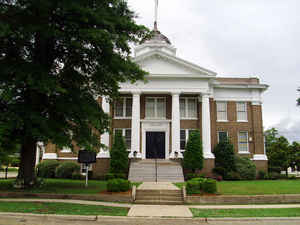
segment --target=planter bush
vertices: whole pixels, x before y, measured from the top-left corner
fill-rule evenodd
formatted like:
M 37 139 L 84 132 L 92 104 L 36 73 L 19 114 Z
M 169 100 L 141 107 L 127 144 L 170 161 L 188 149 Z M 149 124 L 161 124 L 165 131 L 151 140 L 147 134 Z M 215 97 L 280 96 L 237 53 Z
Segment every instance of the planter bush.
M 233 180 L 231 181 L 238 180 L 242 180 L 242 179 L 239 173 L 234 171 L 230 171 L 232 172 L 228 172 L 226 175 L 225 179 L 228 180 Z
M 257 178 L 260 180 L 266 179 L 266 177 L 267 173 L 265 171 L 261 170 L 259 170 L 258 173 Z
M 62 163 L 56 168 L 55 175 L 58 178 L 67 178 L 71 179 L 73 173 L 79 173 L 80 171 L 80 165 L 74 162 L 66 162 Z
M 212 179 L 206 179 L 205 181 L 204 179 L 202 186 L 203 192 L 207 193 L 211 193 L 213 194 L 217 192 L 217 185 L 216 180 Z
M 107 191 L 112 192 L 124 192 L 130 190 L 131 186 L 131 182 L 127 180 L 119 178 L 115 179 L 112 179 L 107 181 Z
M 236 170 L 239 174 L 241 179 L 244 180 L 254 180 L 256 177 L 256 167 L 253 161 L 252 162 L 249 158 L 236 156 L 235 158 L 236 164 Z
M 38 177 L 47 178 L 53 178 L 55 177 L 55 173 L 56 169 L 59 165 L 60 163 L 58 161 L 54 160 L 45 160 L 38 164 L 37 169 L 37 175 Z
M 192 179 L 192 180 L 187 181 L 186 186 L 186 190 L 187 194 L 200 194 L 201 192 L 201 185 L 199 181 L 195 180 Z
M 127 178 L 126 174 L 122 173 L 107 173 L 105 176 L 105 180 L 115 179 L 116 178 L 127 179 Z
M 126 173 L 127 175 L 128 169 L 128 151 L 127 151 L 124 139 L 121 133 L 117 132 L 114 137 L 114 140 L 112 148 L 110 152 L 110 173 Z
M 81 180 L 85 179 L 85 176 L 84 176 L 78 172 L 73 172 L 72 175 L 72 179 L 77 180 Z

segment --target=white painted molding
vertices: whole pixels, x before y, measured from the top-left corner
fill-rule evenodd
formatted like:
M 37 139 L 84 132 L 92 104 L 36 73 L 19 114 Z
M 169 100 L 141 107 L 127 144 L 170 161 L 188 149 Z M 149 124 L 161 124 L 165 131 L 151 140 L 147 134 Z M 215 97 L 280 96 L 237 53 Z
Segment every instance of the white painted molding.
M 43 158 L 43 160 L 46 159 L 58 159 L 57 154 L 58 153 L 44 153 L 43 156 L 42 160 Z
M 260 101 L 252 101 L 251 104 L 254 105 L 258 105 L 258 106 L 262 105 L 262 102 Z
M 110 152 L 108 150 L 104 151 L 103 150 L 101 151 L 97 154 L 96 158 L 110 158 Z
M 204 155 L 204 159 L 215 159 L 215 158 L 214 154 L 210 152 L 211 153 L 205 152 L 204 151 L 203 157 Z
M 254 154 L 253 156 L 253 160 L 258 161 L 267 161 L 268 159 L 266 155 L 264 154 Z
M 59 157 L 56 159 L 63 160 L 78 160 L 78 157 Z

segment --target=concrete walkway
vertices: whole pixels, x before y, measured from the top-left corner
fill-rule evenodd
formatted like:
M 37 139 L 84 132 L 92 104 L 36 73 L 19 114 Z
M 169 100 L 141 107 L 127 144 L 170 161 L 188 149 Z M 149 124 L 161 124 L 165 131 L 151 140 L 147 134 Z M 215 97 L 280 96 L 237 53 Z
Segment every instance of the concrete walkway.
M 182 218 L 187 217 L 193 217 L 192 213 L 191 212 L 188 207 L 188 206 L 177 205 L 173 206 L 169 205 L 135 205 L 130 208 L 128 215 L 130 217 L 178 217 Z
M 179 188 L 172 183 L 170 182 L 144 182 L 136 189 L 141 190 L 180 190 Z

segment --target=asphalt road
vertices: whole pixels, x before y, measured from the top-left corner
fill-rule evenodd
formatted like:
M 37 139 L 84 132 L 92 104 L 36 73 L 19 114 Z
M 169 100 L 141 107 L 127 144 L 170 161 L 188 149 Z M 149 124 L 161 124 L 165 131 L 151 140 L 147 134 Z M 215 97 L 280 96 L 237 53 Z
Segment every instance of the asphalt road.
M 198 224 L 221 225 L 287 225 L 285 224 L 293 225 L 300 225 L 300 219 L 294 219 L 272 220 L 268 219 L 255 221 L 255 220 L 244 221 L 240 220 L 220 221 L 209 221 L 207 222 L 202 219 L 184 219 L 162 218 L 139 218 L 117 217 L 100 217 L 96 218 L 90 217 L 83 217 L 71 216 L 67 218 L 60 218 L 57 216 L 27 216 L 29 215 L 24 216 L 0 215 L 0 225 L 52 225 L 56 224 L 63 225 L 121 225 L 151 225 L 155 224 L 160 225 L 194 225 Z

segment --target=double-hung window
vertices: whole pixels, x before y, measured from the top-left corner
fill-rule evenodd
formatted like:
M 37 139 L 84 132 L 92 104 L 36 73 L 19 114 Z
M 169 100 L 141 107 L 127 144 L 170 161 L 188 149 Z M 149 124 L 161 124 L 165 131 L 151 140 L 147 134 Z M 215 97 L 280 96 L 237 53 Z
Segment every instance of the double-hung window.
M 228 132 L 226 131 L 218 131 L 218 143 L 224 141 L 228 139 Z
M 146 118 L 151 119 L 165 119 L 166 117 L 166 99 L 163 97 L 147 97 L 146 100 Z
M 216 102 L 217 110 L 217 121 L 227 121 L 227 102 Z
M 131 118 L 132 114 L 132 98 L 130 97 L 123 97 L 119 99 L 115 102 L 115 118 Z
M 124 138 L 127 149 L 131 149 L 131 129 L 123 128 L 117 128 L 113 131 L 115 131 L 115 136 L 118 133 L 122 135 Z
M 181 150 L 185 150 L 186 144 L 188 140 L 190 134 L 196 130 L 192 129 L 181 129 L 180 132 L 180 148 Z
M 247 106 L 246 102 L 238 102 L 236 103 L 237 113 L 237 121 L 243 121 L 241 122 L 245 121 L 244 122 L 248 121 L 247 116 Z
M 197 98 L 189 97 L 183 97 L 181 98 L 180 99 L 180 118 L 183 119 L 197 119 Z
M 240 131 L 238 134 L 238 149 L 239 153 L 249 153 L 248 135 L 248 132 L 246 131 Z

